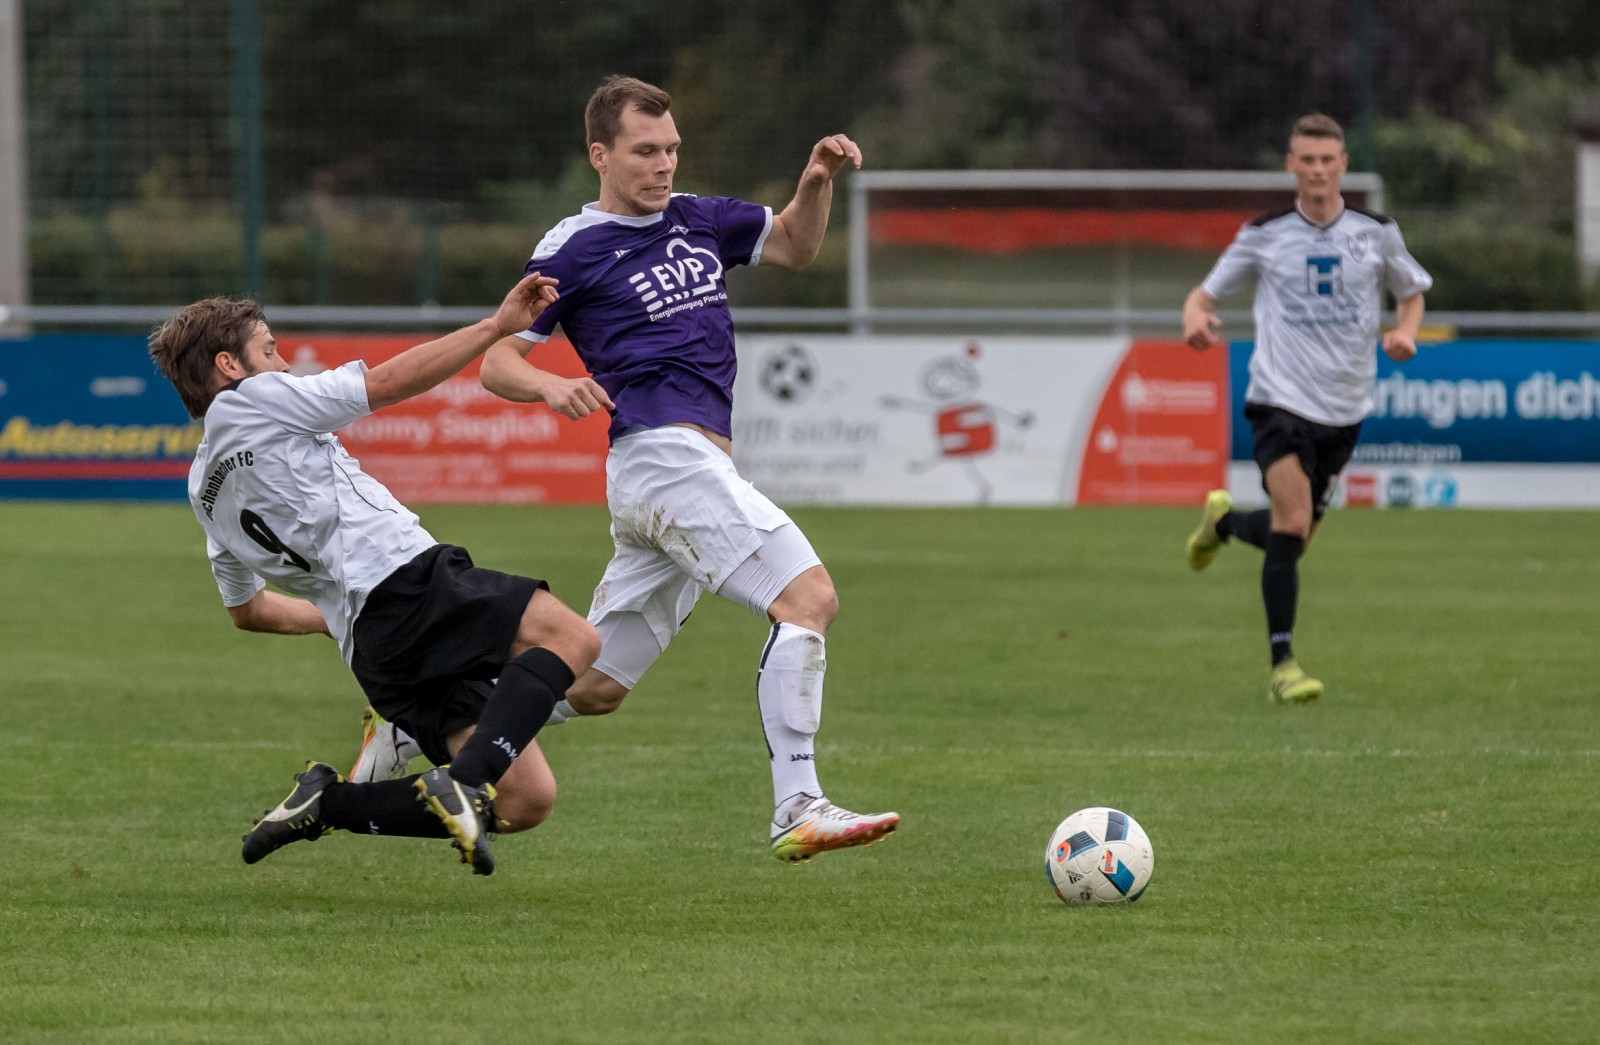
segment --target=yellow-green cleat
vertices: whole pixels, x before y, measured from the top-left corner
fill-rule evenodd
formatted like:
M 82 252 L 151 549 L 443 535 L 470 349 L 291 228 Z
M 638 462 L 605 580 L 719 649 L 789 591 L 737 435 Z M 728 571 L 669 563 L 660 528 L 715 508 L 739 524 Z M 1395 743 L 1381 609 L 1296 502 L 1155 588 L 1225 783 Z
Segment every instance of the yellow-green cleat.
M 1219 489 L 1210 492 L 1205 500 L 1201 519 L 1197 529 L 1187 538 L 1186 547 L 1190 568 L 1196 571 L 1205 569 L 1216 556 L 1222 545 L 1222 539 L 1217 531 L 1217 525 L 1224 515 L 1233 509 L 1233 502 L 1227 490 Z
M 1272 668 L 1270 676 L 1270 701 L 1281 704 L 1290 703 L 1299 704 L 1315 701 L 1322 695 L 1324 687 L 1322 682 L 1308 675 L 1291 656 Z

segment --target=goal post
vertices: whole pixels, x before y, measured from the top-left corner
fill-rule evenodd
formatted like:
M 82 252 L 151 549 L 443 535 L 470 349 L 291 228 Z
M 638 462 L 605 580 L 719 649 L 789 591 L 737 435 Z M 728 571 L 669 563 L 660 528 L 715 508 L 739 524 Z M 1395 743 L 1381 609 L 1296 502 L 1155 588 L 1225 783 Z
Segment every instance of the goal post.
M 885 325 L 915 325 L 920 314 L 959 310 L 1007 321 L 1129 328 L 1156 314 L 1170 315 L 1247 219 L 1291 203 L 1296 183 L 1289 172 L 1225 171 L 1022 170 L 1014 171 L 865 171 L 852 176 L 848 254 L 848 311 L 851 329 L 860 334 Z M 1340 187 L 1350 205 L 1379 211 L 1383 204 L 1382 181 L 1375 173 L 1348 173 Z

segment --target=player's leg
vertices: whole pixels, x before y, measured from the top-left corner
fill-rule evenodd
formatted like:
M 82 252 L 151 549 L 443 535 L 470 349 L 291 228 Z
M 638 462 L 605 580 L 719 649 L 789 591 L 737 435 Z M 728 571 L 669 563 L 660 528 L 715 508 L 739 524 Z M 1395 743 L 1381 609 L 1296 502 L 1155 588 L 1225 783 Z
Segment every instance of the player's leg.
M 417 781 L 416 792 L 428 808 L 442 820 L 476 873 L 491 873 L 493 864 L 487 848 L 488 806 L 495 796 L 494 783 L 502 778 L 525 751 L 580 672 L 587 671 L 600 649 L 599 637 L 591 625 L 543 588 L 534 591 L 507 651 L 511 658 L 503 665 L 473 733 L 467 737 L 447 768 L 428 771 Z
M 429 771 L 415 781 L 415 795 L 444 825 L 477 874 L 493 871 L 487 844 L 487 809 L 494 796 L 493 783 L 502 777 L 548 719 L 552 708 L 577 676 L 589 668 L 600 645 L 593 627 L 548 591 L 544 582 L 475 566 L 464 549 L 441 546 L 397 571 L 372 592 L 355 626 L 352 666 L 370 696 L 422 679 L 449 683 L 455 693 L 461 683 L 497 680 L 478 713 L 458 723 L 460 727 L 476 723 L 478 729 L 455 753 L 441 752 L 449 768 Z M 414 700 L 395 721 L 407 728 L 427 712 Z M 417 736 L 429 757 L 439 765 L 441 753 L 430 750 L 427 738 Z M 387 708 L 376 696 L 373 702 L 381 713 Z
M 496 794 L 493 804 L 494 830 L 503 835 L 532 829 L 545 821 L 553 810 L 557 792 L 555 777 L 536 740 L 530 741 L 494 786 Z M 454 733 L 448 741 L 453 757 L 475 732 L 476 726 Z
M 293 841 L 315 839 L 336 829 L 367 835 L 436 838 L 453 837 L 442 819 L 419 801 L 416 786 L 421 774 L 367 782 L 344 781 L 330 765 L 312 762 L 296 779 L 296 787 L 278 807 L 267 812 L 244 838 L 244 860 L 250 864 Z M 389 686 L 368 676 L 362 680 L 369 699 L 389 714 L 383 719 L 412 736 L 420 754 L 436 765 L 447 765 L 486 705 L 493 686 L 485 681 L 438 681 L 409 686 Z
M 613 557 L 595 591 L 588 618 L 600 638 L 600 652 L 592 667 L 579 677 L 555 710 L 552 723 L 576 716 L 604 715 L 614 712 L 669 645 L 694 608 L 703 588 L 660 549 L 619 539 Z
M 893 831 L 899 823 L 898 813 L 857 814 L 834 805 L 826 797 L 815 771 L 815 737 L 820 725 L 826 664 L 826 632 L 838 614 L 838 599 L 831 578 L 799 528 L 790 521 L 763 536 L 762 547 L 732 572 L 715 593 L 767 616 L 772 625 L 758 668 L 757 697 L 771 765 L 774 794 L 774 813 L 771 829 L 773 851 L 781 860 L 800 861 L 827 850 L 869 844 Z
M 1317 699 L 1323 691 L 1322 683 L 1306 674 L 1293 656 L 1292 637 L 1297 611 L 1299 584 L 1298 563 L 1311 532 L 1313 509 L 1312 483 L 1301 457 L 1292 453 L 1269 464 L 1264 476 L 1271 504 L 1271 529 L 1267 541 L 1261 576 L 1261 589 L 1267 620 L 1272 668 L 1270 675 L 1270 695 L 1279 703 L 1302 703 Z

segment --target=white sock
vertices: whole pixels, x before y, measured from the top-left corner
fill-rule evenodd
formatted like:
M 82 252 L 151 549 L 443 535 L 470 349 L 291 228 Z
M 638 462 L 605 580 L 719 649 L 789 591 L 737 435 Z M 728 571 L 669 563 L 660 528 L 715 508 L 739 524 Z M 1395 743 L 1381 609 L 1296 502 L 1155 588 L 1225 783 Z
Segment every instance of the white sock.
M 763 654 L 757 682 L 758 702 L 771 759 L 775 809 L 800 792 L 821 796 L 814 760 L 814 739 L 820 717 L 826 661 L 824 636 L 793 624 L 782 623 L 774 627 Z
M 579 715 L 569 701 L 564 698 L 556 702 L 546 723 L 547 726 L 561 724 Z

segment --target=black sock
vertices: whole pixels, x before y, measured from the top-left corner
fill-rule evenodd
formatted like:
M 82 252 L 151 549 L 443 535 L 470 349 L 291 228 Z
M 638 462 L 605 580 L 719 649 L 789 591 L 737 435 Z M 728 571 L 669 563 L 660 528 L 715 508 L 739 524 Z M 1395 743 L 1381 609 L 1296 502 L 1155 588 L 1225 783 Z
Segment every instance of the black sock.
M 416 774 L 402 779 L 367 783 L 333 784 L 322 793 L 320 817 L 328 826 L 364 834 L 442 838 L 450 836 L 442 821 L 419 801 L 414 786 Z
M 1297 534 L 1272 532 L 1266 541 L 1261 580 L 1262 597 L 1265 605 L 1273 666 L 1292 655 L 1291 638 L 1295 621 L 1298 592 L 1298 560 L 1304 549 L 1305 540 Z
M 515 759 L 548 720 L 555 704 L 574 683 L 574 673 L 561 658 L 546 648 L 534 647 L 506 664 L 471 736 L 462 747 L 449 768 L 450 777 L 471 788 L 498 781 Z
M 1219 535 L 1225 540 L 1234 537 L 1259 548 L 1266 549 L 1270 528 L 1270 509 L 1260 509 L 1251 512 L 1229 511 L 1219 521 L 1216 528 Z

